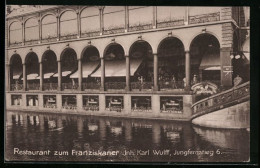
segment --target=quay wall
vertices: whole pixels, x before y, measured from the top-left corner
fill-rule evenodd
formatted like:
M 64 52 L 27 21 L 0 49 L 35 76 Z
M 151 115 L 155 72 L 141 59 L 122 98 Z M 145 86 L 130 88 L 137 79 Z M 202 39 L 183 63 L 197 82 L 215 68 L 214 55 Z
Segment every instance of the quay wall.
M 188 93 L 168 94 L 170 93 L 148 93 L 144 94 L 140 93 L 108 93 L 97 93 L 93 94 L 79 93 L 62 93 L 64 94 L 58 93 L 30 92 L 30 93 L 26 92 L 16 93 L 6 92 L 6 99 L 5 103 L 6 107 L 6 110 L 11 111 L 23 111 L 40 112 L 53 113 L 72 114 L 85 115 L 106 116 L 121 117 L 132 118 L 155 119 L 171 120 L 190 121 L 192 115 L 192 111 L 191 107 L 194 102 L 194 97 L 192 94 Z M 183 108 L 182 112 L 177 113 L 173 112 L 161 112 L 160 97 L 166 97 L 169 96 L 175 96 L 182 97 L 183 103 Z M 149 112 L 145 111 L 133 111 L 131 105 L 131 96 L 151 96 L 151 109 Z M 105 100 L 106 96 L 123 96 L 123 109 L 119 112 L 115 111 L 111 111 L 106 108 Z M 99 96 L 99 111 L 88 111 L 84 110 L 82 100 L 84 95 L 92 95 Z M 77 102 L 77 109 L 66 109 L 62 108 L 62 95 L 75 95 Z M 43 95 L 56 95 L 56 108 L 44 108 Z M 28 106 L 26 100 L 27 95 L 38 95 L 38 106 Z M 11 100 L 12 95 L 21 95 L 22 99 L 21 105 L 12 105 Z

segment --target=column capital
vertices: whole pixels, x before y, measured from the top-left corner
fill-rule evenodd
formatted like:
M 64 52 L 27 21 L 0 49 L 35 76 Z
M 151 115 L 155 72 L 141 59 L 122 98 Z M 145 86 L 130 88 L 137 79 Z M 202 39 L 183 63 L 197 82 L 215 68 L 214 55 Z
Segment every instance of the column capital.
M 77 61 L 81 61 L 83 59 L 81 58 L 77 58 Z
M 153 53 L 154 57 L 156 55 L 157 57 L 158 53 Z
M 61 60 L 57 60 L 57 62 L 61 62 Z
M 129 55 L 125 55 L 125 57 L 131 57 Z
M 191 52 L 188 50 L 183 51 L 186 53 L 184 54 L 189 53 Z

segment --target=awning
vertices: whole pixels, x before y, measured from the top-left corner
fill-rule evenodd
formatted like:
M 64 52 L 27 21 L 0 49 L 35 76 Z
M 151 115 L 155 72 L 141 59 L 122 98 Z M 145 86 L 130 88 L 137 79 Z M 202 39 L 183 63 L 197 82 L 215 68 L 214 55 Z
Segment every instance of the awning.
M 63 71 L 62 73 L 62 77 L 65 77 L 71 73 L 71 71 Z M 56 73 L 52 76 L 54 77 L 58 77 L 58 73 Z
M 220 70 L 220 58 L 219 54 L 215 53 L 211 54 L 205 54 L 202 59 L 200 65 L 199 69 L 208 70 Z
M 39 74 L 34 73 L 32 74 L 28 74 L 27 76 L 27 80 L 36 80 L 38 75 Z M 24 78 L 20 79 L 23 80 L 23 79 Z
M 126 61 L 124 60 L 114 60 L 112 61 L 106 61 L 105 64 L 105 76 L 108 77 L 122 77 L 126 76 Z M 132 77 L 140 65 L 142 61 L 141 59 L 134 59 L 130 60 L 130 74 Z M 101 77 L 101 66 L 96 72 L 91 75 L 91 77 Z
M 250 40 L 251 39 L 247 38 L 242 47 L 243 53 L 248 60 L 250 60 Z
M 99 64 L 99 61 L 94 61 L 96 62 L 87 62 L 82 64 L 82 76 L 83 78 L 87 78 L 90 74 L 94 72 L 94 70 L 96 70 Z M 71 75 L 70 78 L 78 78 L 79 71 L 77 71 Z
M 44 79 L 48 79 L 53 75 L 54 75 L 53 71 L 52 73 L 45 73 L 44 75 Z M 40 79 L 40 76 L 38 76 L 37 79 Z
M 19 79 L 21 77 L 22 73 L 21 71 L 17 72 L 13 72 L 13 79 Z

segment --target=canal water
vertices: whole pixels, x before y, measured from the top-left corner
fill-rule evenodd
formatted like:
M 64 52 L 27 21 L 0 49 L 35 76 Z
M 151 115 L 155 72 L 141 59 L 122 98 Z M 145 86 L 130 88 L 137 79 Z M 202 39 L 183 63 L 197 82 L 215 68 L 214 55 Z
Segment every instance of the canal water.
M 249 161 L 249 147 L 250 141 L 249 136 L 249 132 L 245 130 L 229 130 L 213 129 L 198 127 L 187 122 L 167 121 L 161 120 L 131 119 L 93 116 L 85 116 L 62 114 L 49 114 L 26 112 L 14 112 L 8 111 L 6 117 L 5 159 L 9 161 L 63 161 L 100 162 L 104 161 L 115 162 L 244 162 Z

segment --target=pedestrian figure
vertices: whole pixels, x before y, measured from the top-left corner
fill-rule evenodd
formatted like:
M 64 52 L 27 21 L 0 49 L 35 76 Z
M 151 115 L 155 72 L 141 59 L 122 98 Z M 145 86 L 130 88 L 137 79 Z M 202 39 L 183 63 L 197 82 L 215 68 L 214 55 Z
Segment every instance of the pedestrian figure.
M 233 80 L 234 84 L 234 86 L 237 86 L 242 83 L 242 78 L 238 75 L 234 78 L 234 82 Z
M 144 80 L 143 76 L 139 76 L 141 77 L 138 77 L 139 83 L 140 81 L 140 86 L 139 90 L 142 90 L 143 88 L 143 84 Z
M 197 84 L 198 83 L 198 79 L 196 73 L 193 77 L 193 84 Z
M 183 81 L 183 85 L 185 89 L 186 86 L 186 78 L 184 76 Z

